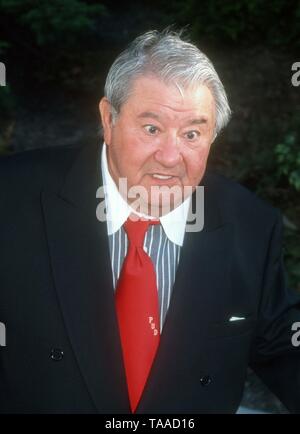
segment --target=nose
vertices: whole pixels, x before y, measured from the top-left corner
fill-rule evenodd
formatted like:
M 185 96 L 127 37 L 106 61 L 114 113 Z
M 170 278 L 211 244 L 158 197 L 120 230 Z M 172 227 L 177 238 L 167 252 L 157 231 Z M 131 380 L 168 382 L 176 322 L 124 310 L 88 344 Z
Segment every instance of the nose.
M 166 167 L 173 167 L 177 165 L 181 160 L 181 155 L 177 138 L 175 134 L 169 134 L 165 138 L 161 143 L 159 147 L 154 156 L 156 161 L 162 165 Z

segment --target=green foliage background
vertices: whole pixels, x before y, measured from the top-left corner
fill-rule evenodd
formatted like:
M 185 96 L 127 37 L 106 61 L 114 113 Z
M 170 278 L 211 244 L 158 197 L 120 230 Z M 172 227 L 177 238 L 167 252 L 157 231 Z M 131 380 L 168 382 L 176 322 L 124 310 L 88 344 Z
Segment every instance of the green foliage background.
M 47 86 L 52 81 L 60 81 L 62 93 L 67 86 L 73 86 L 74 94 L 81 85 L 87 86 L 86 69 L 88 64 L 88 77 L 97 76 L 101 65 L 97 58 L 102 59 L 110 46 L 112 58 L 130 40 L 138 34 L 150 28 L 163 28 L 174 23 L 176 28 L 187 26 L 192 40 L 213 50 L 244 50 L 248 47 L 262 46 L 274 52 L 293 53 L 295 62 L 300 60 L 300 2 L 295 0 L 275 0 L 268 2 L 264 0 L 200 0 L 147 0 L 143 1 L 131 0 L 122 3 L 105 0 L 0 0 L 0 61 L 9 61 L 17 70 L 28 71 L 31 79 Z M 243 183 L 282 210 L 286 224 L 285 253 L 291 286 L 300 287 L 300 206 L 299 202 L 300 186 L 300 119 L 299 110 L 286 117 L 282 129 L 280 115 L 256 122 L 250 132 L 251 147 L 227 155 L 223 166 L 229 168 L 228 174 Z M 9 146 L 14 127 L 19 95 L 16 86 L 0 87 L 0 152 L 10 152 Z M 92 78 L 89 86 L 94 87 Z
M 181 0 L 170 3 L 170 12 L 174 17 L 176 22 L 180 24 L 191 23 L 192 36 L 196 38 L 206 36 L 216 41 L 220 40 L 229 43 L 263 43 L 264 45 L 289 46 L 300 47 L 299 33 L 300 31 L 300 5 L 299 1 L 275 0 L 271 1 L 259 0 L 226 1 L 222 0 L 205 0 L 200 2 L 196 0 Z
M 22 31 L 27 38 L 31 38 L 36 45 L 41 47 L 50 46 L 56 43 L 67 45 L 72 45 L 82 32 L 91 29 L 96 16 L 105 13 L 105 7 L 98 2 L 94 4 L 89 4 L 86 2 L 78 0 L 53 0 L 49 1 L 21 0 L 0 0 L 1 19 L 2 23 L 8 18 L 15 26 L 15 30 Z

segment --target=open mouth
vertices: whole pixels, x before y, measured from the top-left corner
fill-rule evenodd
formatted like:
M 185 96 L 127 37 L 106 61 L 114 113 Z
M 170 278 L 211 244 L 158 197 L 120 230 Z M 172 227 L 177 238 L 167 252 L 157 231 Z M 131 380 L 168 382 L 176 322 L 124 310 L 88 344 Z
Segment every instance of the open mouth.
M 156 174 L 152 174 L 152 177 L 157 179 L 164 180 L 168 180 L 174 177 L 172 176 L 174 175 L 166 175 Z

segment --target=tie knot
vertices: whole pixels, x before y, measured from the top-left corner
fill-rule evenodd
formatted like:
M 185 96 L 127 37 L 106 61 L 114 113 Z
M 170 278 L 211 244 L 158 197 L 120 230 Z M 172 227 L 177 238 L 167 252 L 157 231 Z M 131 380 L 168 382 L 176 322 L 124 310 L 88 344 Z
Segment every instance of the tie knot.
M 143 246 L 145 235 L 148 229 L 149 225 L 154 224 L 159 224 L 159 220 L 141 220 L 133 221 L 132 219 L 128 218 L 124 224 L 124 228 L 127 234 L 129 242 L 133 245 L 137 247 L 143 247 Z

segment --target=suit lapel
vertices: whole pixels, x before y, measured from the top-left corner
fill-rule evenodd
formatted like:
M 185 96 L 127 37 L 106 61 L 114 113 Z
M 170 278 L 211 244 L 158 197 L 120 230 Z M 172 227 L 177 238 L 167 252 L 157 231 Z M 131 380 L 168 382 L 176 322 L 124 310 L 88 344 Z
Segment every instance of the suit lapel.
M 64 319 L 71 343 L 84 379 L 97 409 L 100 413 L 129 412 L 129 407 L 114 306 L 112 278 L 106 223 L 99 222 L 96 218 L 96 207 L 99 202 L 96 198 L 96 190 L 101 185 L 99 151 L 95 148 L 84 148 L 71 169 L 63 189 L 58 195 L 47 191 L 42 194 L 42 202 L 54 279 Z

